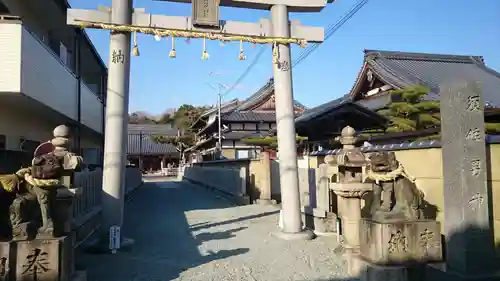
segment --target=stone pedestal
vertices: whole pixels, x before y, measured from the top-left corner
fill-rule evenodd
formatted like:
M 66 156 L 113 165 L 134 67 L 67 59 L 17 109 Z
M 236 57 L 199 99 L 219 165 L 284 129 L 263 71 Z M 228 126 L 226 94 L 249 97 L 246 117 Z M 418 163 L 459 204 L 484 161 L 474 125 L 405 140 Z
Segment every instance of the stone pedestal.
M 425 265 L 430 262 L 438 262 L 442 261 L 442 251 L 440 227 L 439 222 L 428 220 L 404 221 L 389 221 L 379 222 L 363 218 L 360 222 L 359 236 L 360 234 L 360 250 L 358 255 L 348 259 L 349 267 L 355 268 L 362 281 L 423 281 Z
M 370 191 L 372 187 L 371 183 L 351 182 L 353 183 L 331 183 L 330 187 L 338 196 L 342 197 L 341 202 L 343 203 L 338 206 L 341 208 L 340 212 L 342 232 L 347 245 L 352 248 L 358 249 L 360 245 L 359 234 L 359 226 L 361 218 L 361 198 L 364 193 Z
M 74 269 L 74 239 L 70 236 L 63 236 L 65 237 L 17 241 L 11 242 L 0 242 L 0 281 L 71 281 L 76 275 Z M 77 280 L 83 280 L 80 273 Z
M 379 265 L 369 262 L 358 256 L 359 257 L 355 257 L 360 272 L 358 276 L 361 281 L 423 281 L 425 280 L 423 272 L 421 265 L 392 265 L 394 266 Z
M 389 265 L 418 263 L 437 262 L 442 261 L 442 251 L 440 227 L 440 222 L 428 220 L 393 222 L 378 222 L 366 219 L 362 219 L 360 223 L 360 256 L 370 262 L 381 265 Z
M 327 236 L 336 235 L 338 231 L 337 224 L 338 218 L 336 214 L 317 208 L 306 207 L 302 207 L 303 219 L 305 223 L 305 227 L 309 229 L 313 229 L 315 234 L 321 236 Z
M 12 243 L 10 242 L 0 242 L 0 281 L 7 281 L 12 280 L 11 275 L 12 277 L 12 271 L 11 269 L 15 264 L 11 258 L 13 256 L 13 252 Z
M 48 239 L 37 239 L 30 241 L 19 241 L 15 242 L 16 249 L 15 252 L 16 259 L 15 264 L 15 281 L 69 281 L 73 275 L 74 271 L 73 265 L 74 261 L 74 253 L 73 242 L 71 237 L 66 236 L 64 237 Z

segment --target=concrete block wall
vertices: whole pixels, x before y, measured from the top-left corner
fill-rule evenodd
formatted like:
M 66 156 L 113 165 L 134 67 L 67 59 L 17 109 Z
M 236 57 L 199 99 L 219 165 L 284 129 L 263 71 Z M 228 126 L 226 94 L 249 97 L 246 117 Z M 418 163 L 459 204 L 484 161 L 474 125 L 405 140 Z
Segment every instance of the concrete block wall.
M 250 202 L 254 202 L 258 199 L 264 199 L 260 196 L 270 193 L 265 191 L 268 191 L 271 187 L 271 181 L 269 173 L 270 167 L 270 163 L 261 158 L 262 159 L 246 159 L 230 160 L 208 161 L 194 164 L 194 167 L 214 168 L 237 169 L 246 168 L 246 188 L 245 195 L 249 197 Z M 280 198 L 272 198 L 276 200 Z
M 213 167 L 194 166 L 185 168 L 183 178 L 189 181 L 223 193 L 235 199 L 239 204 L 246 204 L 250 203 L 247 194 L 247 175 L 248 171 L 246 167 L 235 168 Z

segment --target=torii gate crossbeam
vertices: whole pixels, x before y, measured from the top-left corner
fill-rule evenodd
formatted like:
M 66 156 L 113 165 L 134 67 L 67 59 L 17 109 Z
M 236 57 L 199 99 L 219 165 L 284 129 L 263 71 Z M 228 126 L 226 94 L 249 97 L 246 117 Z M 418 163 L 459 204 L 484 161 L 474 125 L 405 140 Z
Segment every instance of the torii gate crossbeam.
M 260 37 L 272 37 L 273 34 L 271 20 L 263 18 L 259 22 L 255 23 L 232 21 L 221 21 L 222 23 L 218 29 L 210 29 L 194 27 L 192 23 L 191 17 L 158 15 L 146 13 L 141 11 L 133 11 L 131 26 L 140 27 L 164 29 L 186 30 L 190 31 L 216 33 L 231 35 L 240 35 Z M 68 9 L 67 14 L 67 24 L 72 25 L 79 25 L 85 22 L 91 22 L 109 24 L 113 24 L 111 11 L 84 10 L 82 9 Z M 324 38 L 324 31 L 323 27 L 304 26 L 297 22 L 290 22 L 290 37 L 303 39 L 308 42 L 315 43 L 323 42 Z
M 269 0 L 220 0 L 219 6 L 222 6 L 240 8 L 254 9 L 265 10 L 270 10 L 272 6 L 277 5 L 286 5 L 289 12 L 318 12 L 322 10 L 326 5 L 334 2 L 334 0 Z M 163 1 L 183 3 L 191 3 L 193 0 L 154 0 L 157 1 Z

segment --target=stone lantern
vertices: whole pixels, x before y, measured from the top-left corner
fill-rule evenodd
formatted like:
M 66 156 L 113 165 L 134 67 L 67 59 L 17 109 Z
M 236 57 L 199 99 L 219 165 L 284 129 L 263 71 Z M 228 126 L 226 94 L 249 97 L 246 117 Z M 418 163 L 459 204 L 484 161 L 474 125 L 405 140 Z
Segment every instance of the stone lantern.
M 339 152 L 333 162 L 338 166 L 338 174 L 333 176 L 334 180 L 330 185 L 330 189 L 339 197 L 339 214 L 341 218 L 342 227 L 342 231 L 347 247 L 356 253 L 359 249 L 360 244 L 359 237 L 359 226 L 361 218 L 361 199 L 363 194 L 372 190 L 372 183 L 364 183 L 367 162 L 365 156 L 355 144 L 359 140 L 353 127 L 347 126 L 341 131 L 341 136 L 336 139 L 343 145 L 342 151 Z

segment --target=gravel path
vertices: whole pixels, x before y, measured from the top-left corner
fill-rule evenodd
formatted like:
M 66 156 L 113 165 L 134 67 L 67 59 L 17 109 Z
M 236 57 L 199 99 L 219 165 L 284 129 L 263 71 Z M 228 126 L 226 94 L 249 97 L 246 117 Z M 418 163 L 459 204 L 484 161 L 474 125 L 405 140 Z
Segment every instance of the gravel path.
M 160 281 L 175 280 L 204 281 L 245 280 L 270 281 L 277 280 L 318 281 L 341 280 L 345 272 L 345 262 L 333 252 L 337 244 L 334 238 L 321 237 L 311 241 L 284 241 L 273 237 L 270 233 L 277 230 L 278 210 L 275 206 L 250 205 L 246 206 L 235 206 L 204 189 L 184 182 L 166 182 L 164 183 L 148 183 L 134 194 L 126 209 L 124 231 L 126 236 L 135 239 L 136 243 L 131 251 L 112 255 L 93 255 L 79 254 L 78 258 L 87 269 L 88 281 Z

